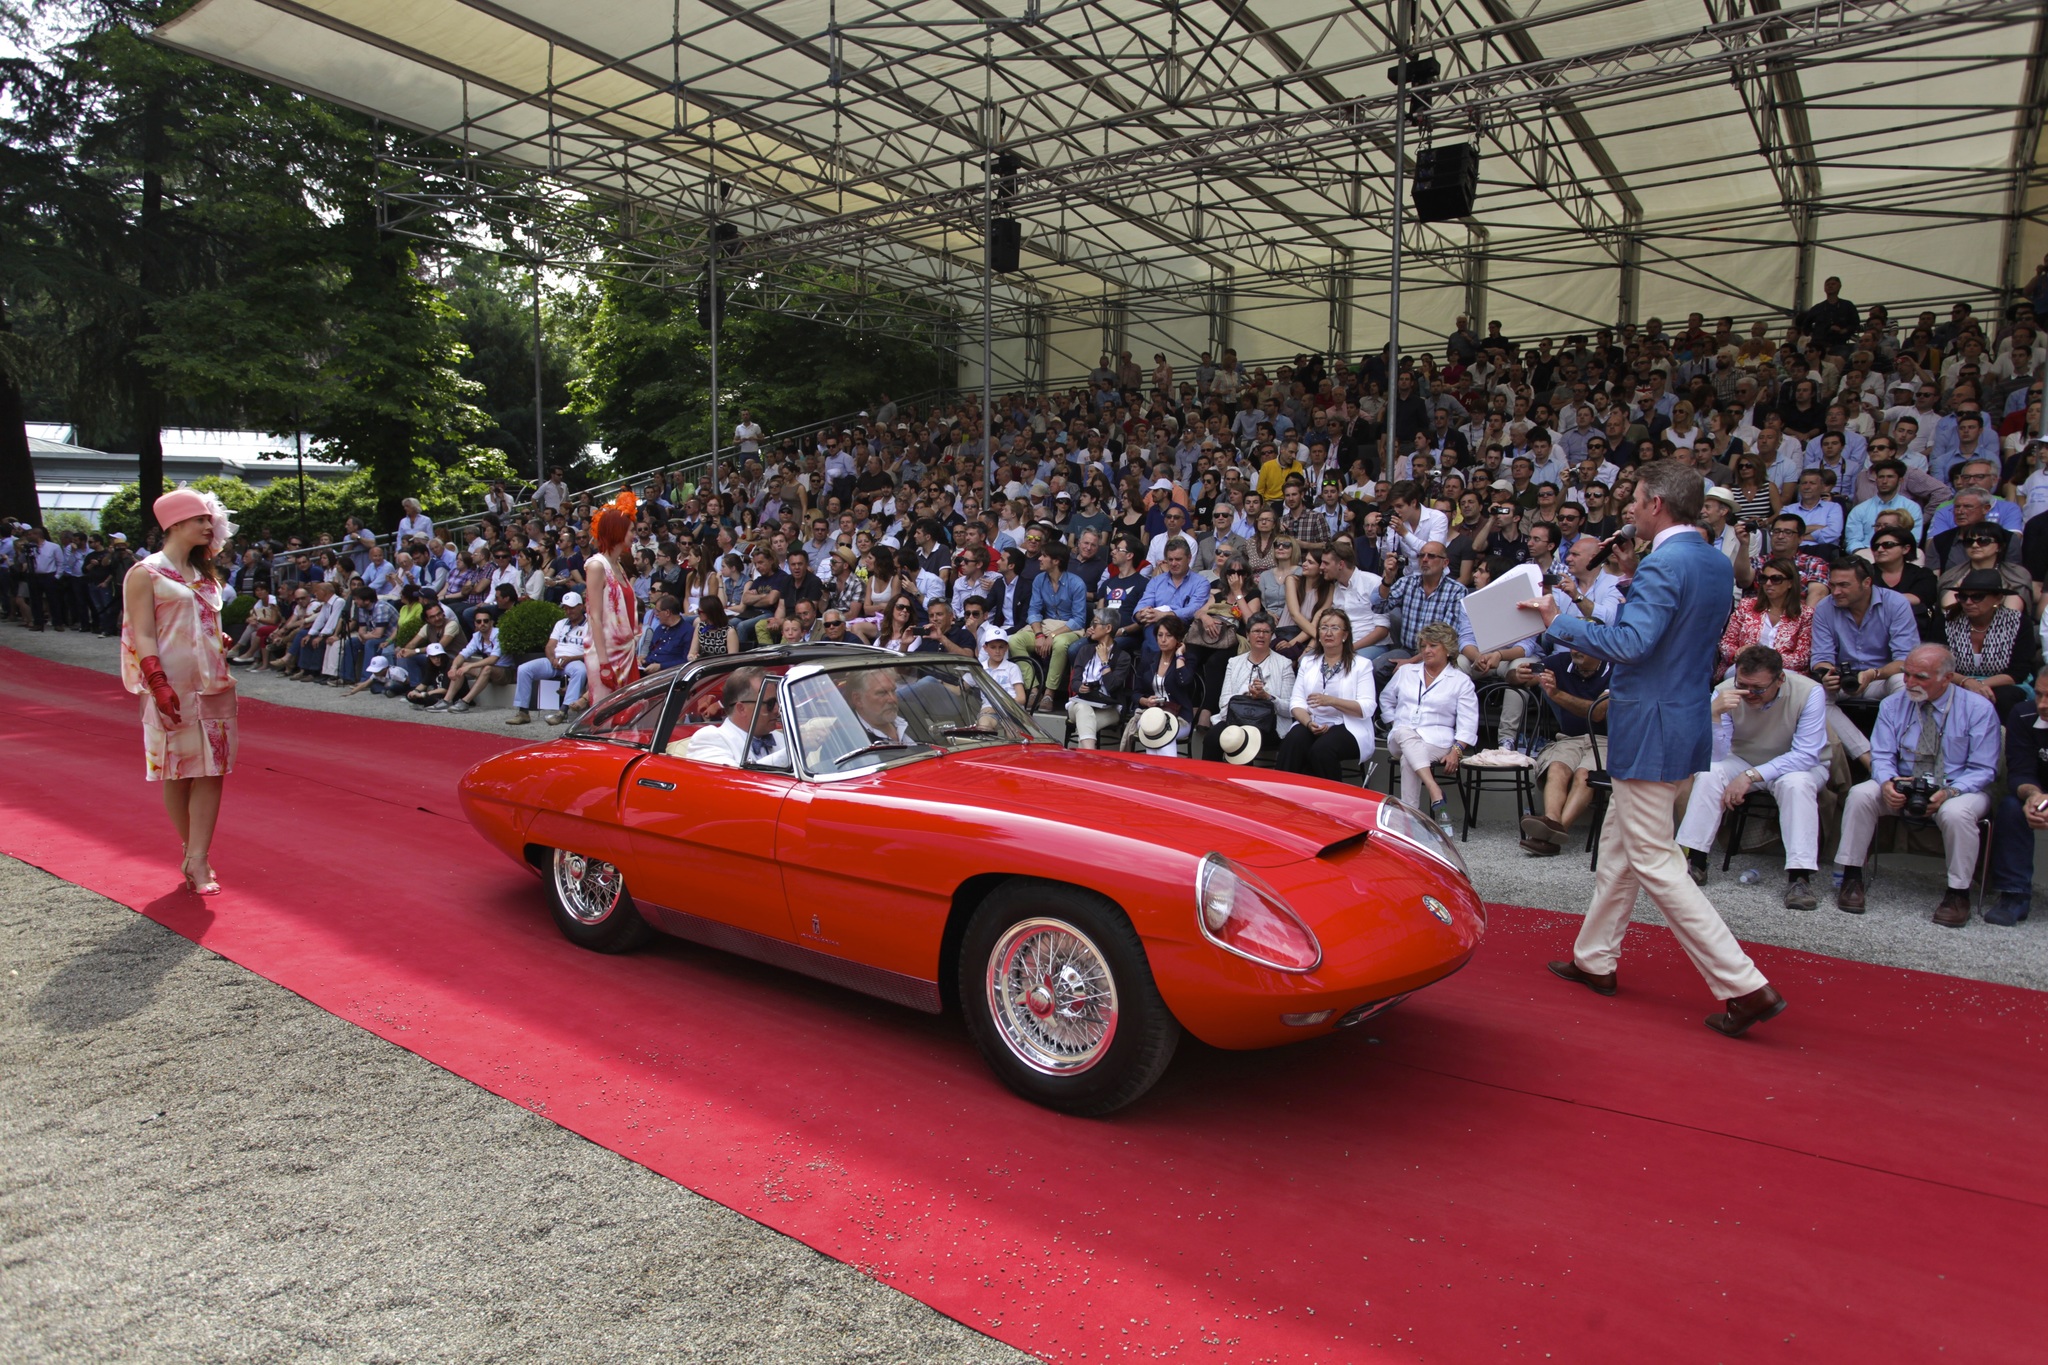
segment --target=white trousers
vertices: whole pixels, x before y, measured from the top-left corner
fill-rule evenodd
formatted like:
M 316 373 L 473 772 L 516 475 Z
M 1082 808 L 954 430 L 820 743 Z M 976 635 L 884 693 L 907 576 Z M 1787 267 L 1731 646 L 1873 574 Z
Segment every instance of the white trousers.
M 1842 745 L 1849 758 L 1858 759 L 1867 757 L 1871 748 L 1869 739 L 1846 715 L 1834 700 L 1830 700 L 1825 711 L 1829 737 Z M 1900 685 L 1900 677 L 1895 676 L 1877 680 L 1861 690 L 1860 696 L 1874 700 L 1882 699 Z
M 1388 741 L 1389 756 L 1398 767 L 1401 783 L 1401 801 L 1414 808 L 1425 811 L 1428 807 L 1422 800 L 1421 770 L 1429 768 L 1448 751 L 1450 746 L 1435 746 L 1426 741 L 1415 728 L 1410 726 L 1396 726 L 1389 732 Z
M 1574 961 L 1586 972 L 1604 974 L 1615 971 L 1621 944 L 1640 891 L 1647 893 L 1718 1000 L 1749 994 L 1768 983 L 1691 877 L 1672 833 L 1677 783 L 1616 779 L 1601 838 L 1599 868 L 1593 897 L 1574 948 Z
M 1947 868 L 1947 884 L 1950 889 L 1968 890 L 1974 878 L 1980 846 L 1979 823 L 1990 811 L 1990 797 L 1985 793 L 1959 794 L 1943 802 L 1933 817 L 1943 837 Z M 1878 818 L 1887 813 L 1881 806 L 1879 783 L 1868 779 L 1851 788 L 1843 815 L 1837 862 L 1846 867 L 1865 865 Z
M 1818 871 L 1819 826 L 1817 797 L 1829 777 L 1827 766 L 1817 766 L 1809 770 L 1789 772 L 1766 785 L 1777 803 L 1787 870 Z M 1730 755 L 1695 777 L 1686 812 L 1678 833 L 1678 842 L 1688 849 L 1705 851 L 1711 848 L 1723 818 L 1722 798 L 1727 786 L 1752 766 L 1746 760 Z
M 1067 704 L 1067 714 L 1075 730 L 1076 748 L 1096 749 L 1100 727 L 1115 718 L 1118 713 L 1115 707 L 1099 704 L 1080 698 L 1071 698 Z

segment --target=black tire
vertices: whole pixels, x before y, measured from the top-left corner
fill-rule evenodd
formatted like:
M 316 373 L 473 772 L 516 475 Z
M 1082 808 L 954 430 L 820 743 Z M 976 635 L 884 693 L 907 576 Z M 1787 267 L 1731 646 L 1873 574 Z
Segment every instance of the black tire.
M 646 942 L 651 932 L 634 905 L 622 873 L 616 866 L 564 850 L 548 849 L 542 868 L 549 906 L 557 926 L 566 938 L 583 948 L 606 953 L 626 953 Z
M 1159 993 L 1139 936 L 1125 915 L 1105 898 L 1072 886 L 1018 878 L 994 890 L 975 911 L 961 941 L 957 985 L 968 1029 L 988 1066 L 1016 1093 L 1045 1107 L 1080 1116 L 1104 1116 L 1136 1100 L 1155 1083 L 1172 1059 L 1182 1031 Z M 1019 989 L 1042 966 L 1054 968 L 1040 989 Z M 1105 995 L 1111 1005 L 1106 1022 L 1100 1012 Z

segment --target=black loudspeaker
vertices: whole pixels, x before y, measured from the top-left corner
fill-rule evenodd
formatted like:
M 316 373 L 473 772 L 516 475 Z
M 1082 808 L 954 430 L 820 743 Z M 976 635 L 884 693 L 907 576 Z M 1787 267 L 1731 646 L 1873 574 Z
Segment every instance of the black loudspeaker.
M 990 269 L 996 273 L 1008 273 L 1020 270 L 1021 254 L 1021 224 L 1017 219 L 996 217 L 990 220 Z
M 1475 144 L 1432 145 L 1417 156 L 1412 187 L 1412 203 L 1418 220 L 1424 222 L 1452 221 L 1471 215 L 1474 208 L 1478 179 L 1478 154 Z
M 740 249 L 740 229 L 738 224 L 730 222 L 718 222 L 714 228 L 714 234 L 719 246 L 720 256 L 730 258 L 736 255 Z

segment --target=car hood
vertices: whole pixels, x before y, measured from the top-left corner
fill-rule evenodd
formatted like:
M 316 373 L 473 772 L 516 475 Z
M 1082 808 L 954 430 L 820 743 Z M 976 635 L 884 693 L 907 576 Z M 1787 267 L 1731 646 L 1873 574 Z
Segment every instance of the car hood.
M 1216 851 L 1248 867 L 1273 867 L 1304 859 L 1372 828 L 1376 802 L 1367 795 L 1265 770 L 1104 751 L 1076 751 L 1035 745 L 964 752 L 895 769 L 893 778 L 904 790 L 956 805 L 1041 816 L 1113 832 L 1152 845 L 1183 849 L 1196 855 Z

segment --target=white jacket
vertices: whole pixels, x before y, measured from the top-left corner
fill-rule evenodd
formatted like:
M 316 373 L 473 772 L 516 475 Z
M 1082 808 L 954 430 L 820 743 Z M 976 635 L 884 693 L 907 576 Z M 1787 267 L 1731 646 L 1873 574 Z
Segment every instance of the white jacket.
M 1267 658 L 1259 665 L 1267 694 L 1275 704 L 1277 733 L 1284 737 L 1295 724 L 1290 712 L 1295 691 L 1295 671 L 1292 662 L 1283 655 L 1269 651 Z M 1222 724 L 1232 698 L 1249 691 L 1254 662 L 1249 652 L 1241 652 L 1230 659 L 1226 668 L 1216 715 L 1218 724 Z
M 1357 742 L 1362 757 L 1371 757 L 1377 745 L 1372 719 L 1376 696 L 1373 665 L 1363 657 L 1354 657 L 1350 670 L 1325 676 L 1322 657 L 1318 654 L 1304 656 L 1297 670 L 1291 705 L 1309 712 L 1311 718 L 1320 724 L 1341 721 Z M 1318 692 L 1359 703 L 1362 714 L 1356 716 L 1311 706 L 1307 697 Z
M 1407 725 L 1417 730 L 1430 745 L 1447 747 L 1455 741 L 1463 743 L 1468 751 L 1477 745 L 1478 709 L 1476 689 L 1471 679 L 1454 665 L 1448 663 L 1433 682 L 1425 683 L 1423 664 L 1415 662 L 1397 668 L 1380 699 L 1381 714 L 1391 728 Z

